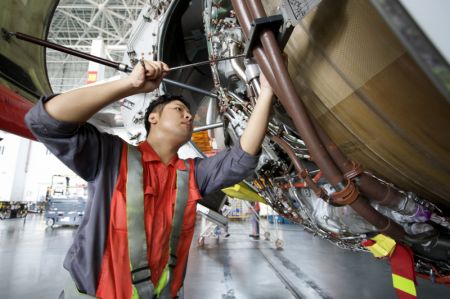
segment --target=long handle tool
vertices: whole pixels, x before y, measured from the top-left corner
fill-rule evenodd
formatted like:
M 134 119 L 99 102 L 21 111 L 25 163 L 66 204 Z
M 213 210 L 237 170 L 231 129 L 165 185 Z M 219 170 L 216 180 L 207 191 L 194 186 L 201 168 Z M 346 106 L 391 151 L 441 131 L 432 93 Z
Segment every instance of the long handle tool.
M 171 71 L 176 70 L 193 67 L 210 64 L 215 62 L 227 60 L 234 59 L 242 57 L 245 57 L 245 54 L 241 54 L 233 56 L 232 56 L 214 59 L 206 61 L 200 62 L 184 65 L 173 67 L 169 69 Z
M 65 47 L 54 43 L 31 36 L 23 33 L 17 32 L 9 32 L 2 28 L 3 35 L 7 41 L 13 36 L 18 39 L 22 40 L 45 47 L 49 48 L 75 56 L 91 61 L 107 66 L 111 67 L 115 69 L 123 72 L 130 73 L 133 68 L 125 64 L 116 62 L 89 54 L 76 50 Z M 165 77 L 162 81 L 167 84 L 172 85 L 179 87 L 214 98 L 218 98 L 218 95 L 209 91 L 198 88 L 194 86 L 189 85 L 166 78 Z M 227 57 L 213 60 L 175 67 L 169 70 L 173 70 L 188 67 L 193 67 L 201 64 L 205 64 L 218 61 L 237 58 L 244 55 L 239 55 L 237 56 Z

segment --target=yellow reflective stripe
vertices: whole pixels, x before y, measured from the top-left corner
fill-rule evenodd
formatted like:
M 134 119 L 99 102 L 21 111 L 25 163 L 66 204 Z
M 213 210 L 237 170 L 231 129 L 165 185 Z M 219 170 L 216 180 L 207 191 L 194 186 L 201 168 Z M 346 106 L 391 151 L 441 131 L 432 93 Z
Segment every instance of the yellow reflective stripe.
M 132 287 L 132 299 L 139 299 L 138 291 L 137 290 L 135 286 L 133 284 Z
M 164 288 L 167 284 L 169 280 L 169 271 L 168 266 L 167 264 L 162 274 L 155 290 L 155 294 L 159 297 L 160 294 Z
M 393 284 L 394 288 L 398 289 L 411 295 L 416 296 L 416 291 L 414 281 L 403 277 L 399 275 L 393 273 L 392 275 L 393 279 Z
M 130 299 L 139 299 L 139 295 L 137 290 L 135 286 L 132 283 L 132 298 Z M 130 263 L 130 269 L 132 270 L 133 268 L 131 262 Z
M 167 284 L 169 279 L 169 274 L 168 267 L 167 264 L 158 282 L 157 287 L 155 290 L 155 294 L 158 296 L 159 296 L 161 292 Z M 132 287 L 132 299 L 139 299 L 139 295 L 137 290 L 135 286 L 133 284 Z

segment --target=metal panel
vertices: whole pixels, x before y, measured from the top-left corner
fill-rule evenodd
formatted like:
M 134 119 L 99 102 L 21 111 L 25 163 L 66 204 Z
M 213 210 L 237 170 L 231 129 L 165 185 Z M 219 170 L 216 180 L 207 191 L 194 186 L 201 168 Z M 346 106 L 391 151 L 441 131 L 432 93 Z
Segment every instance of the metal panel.
M 0 56 L 1 65 L 0 70 L 0 83 L 17 92 L 24 97 L 32 102 L 36 102 L 39 96 L 51 93 L 51 88 L 48 81 L 45 60 L 45 49 L 36 45 L 31 45 L 23 41 L 12 39 L 6 40 L 1 37 Z M 58 2 L 57 0 L 27 1 L 4 0 L 0 2 L 0 9 L 1 13 L 0 22 L 0 27 L 10 32 L 21 32 L 45 39 L 53 12 Z
M 319 121 L 337 144 L 349 157 L 362 163 L 366 168 L 385 178 L 406 190 L 411 190 L 431 199 L 444 203 L 450 191 L 450 139 L 448 135 L 450 128 L 450 108 L 447 101 L 410 55 L 373 6 L 367 1 L 322 1 L 318 8 L 306 17 L 295 29 L 286 48 L 289 58 L 289 70 L 298 92 L 312 113 Z

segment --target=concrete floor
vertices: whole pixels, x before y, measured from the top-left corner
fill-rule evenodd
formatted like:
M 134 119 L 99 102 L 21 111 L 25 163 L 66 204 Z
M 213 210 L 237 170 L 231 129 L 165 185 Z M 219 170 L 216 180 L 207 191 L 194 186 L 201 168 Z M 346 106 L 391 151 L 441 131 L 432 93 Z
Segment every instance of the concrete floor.
M 249 239 L 250 224 L 246 222 L 231 222 L 229 231 L 232 235 L 227 239 L 210 237 L 206 238 L 204 246 L 199 246 L 197 241 L 202 228 L 203 221 L 199 221 L 190 256 L 185 284 L 185 298 L 229 299 L 268 298 L 397 298 L 391 284 L 390 269 L 388 262 L 375 260 L 370 254 L 349 252 L 341 249 L 302 230 L 300 226 L 290 225 L 279 225 L 278 238 L 283 239 L 285 244 L 282 250 L 275 249 L 274 241 L 254 240 Z M 57 298 L 69 274 L 61 267 L 64 255 L 72 240 L 76 228 L 69 227 L 47 228 L 43 216 L 30 214 L 26 219 L 0 220 L 0 298 Z M 440 285 L 435 285 L 426 280 L 418 279 L 418 298 L 450 298 L 450 288 Z M 277 236 L 273 226 L 268 225 L 273 240 Z

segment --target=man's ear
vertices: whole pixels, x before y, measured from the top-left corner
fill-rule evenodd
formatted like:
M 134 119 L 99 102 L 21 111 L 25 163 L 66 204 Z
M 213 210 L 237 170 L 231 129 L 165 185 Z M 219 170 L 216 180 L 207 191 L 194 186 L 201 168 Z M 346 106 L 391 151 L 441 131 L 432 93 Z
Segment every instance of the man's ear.
M 149 119 L 148 119 L 150 124 L 156 124 L 158 122 L 159 118 L 159 114 L 157 113 L 152 112 L 152 113 L 149 114 Z

